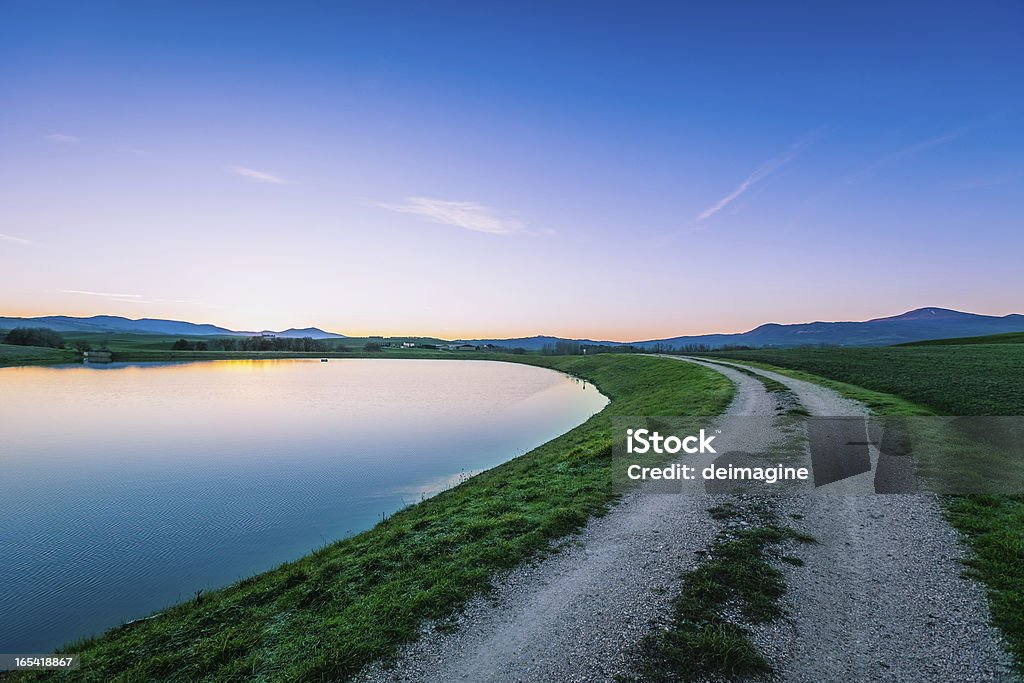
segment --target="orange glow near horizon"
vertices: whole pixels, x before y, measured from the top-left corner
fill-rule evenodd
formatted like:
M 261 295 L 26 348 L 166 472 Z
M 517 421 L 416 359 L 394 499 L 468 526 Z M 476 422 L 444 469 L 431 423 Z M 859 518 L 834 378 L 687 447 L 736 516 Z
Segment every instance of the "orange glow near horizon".
M 387 326 L 372 328 L 326 323 L 278 323 L 278 325 L 229 323 L 214 317 L 198 318 L 175 317 L 171 314 L 132 315 L 128 312 L 99 311 L 91 308 L 69 312 L 42 311 L 24 308 L 15 308 L 2 311 L 3 316 L 28 318 L 63 315 L 78 317 L 110 315 L 136 319 L 146 317 L 213 325 L 236 331 L 284 330 L 290 328 L 317 327 L 325 331 L 355 338 L 375 336 L 436 338 L 448 340 L 461 339 L 504 339 L 543 336 L 600 341 L 623 342 L 654 340 L 685 336 L 743 333 L 765 323 L 794 324 L 821 321 L 858 321 L 895 315 L 927 304 L 895 310 L 870 310 L 856 311 L 848 316 L 801 317 L 797 312 L 783 317 L 769 317 L 757 318 L 753 316 L 721 315 L 700 325 L 659 321 L 658 325 L 596 324 L 561 324 L 546 328 L 516 329 L 504 326 L 471 328 L 446 326 L 423 329 Z M 968 311 L 997 317 L 1015 312 L 1011 310 Z M 267 319 L 282 320 L 279 315 Z

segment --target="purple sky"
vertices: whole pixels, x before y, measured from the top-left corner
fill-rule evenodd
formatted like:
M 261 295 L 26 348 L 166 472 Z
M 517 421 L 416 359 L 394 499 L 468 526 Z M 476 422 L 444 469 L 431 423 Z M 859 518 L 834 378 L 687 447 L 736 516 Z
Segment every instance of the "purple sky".
M 313 3 L 235 4 L 189 3 L 55 3 L 5 3 L 0 39 L 0 315 L 93 314 L 177 318 L 247 330 L 313 325 L 347 334 L 416 334 L 458 337 L 553 335 L 607 339 L 638 339 L 748 329 L 762 322 L 864 319 L 929 305 L 996 314 L 1024 311 L 1024 91 L 1019 86 L 1024 54 L 1024 6 L 1015 2 L 962 5 L 764 4 L 680 7 L 677 3 L 559 4 Z

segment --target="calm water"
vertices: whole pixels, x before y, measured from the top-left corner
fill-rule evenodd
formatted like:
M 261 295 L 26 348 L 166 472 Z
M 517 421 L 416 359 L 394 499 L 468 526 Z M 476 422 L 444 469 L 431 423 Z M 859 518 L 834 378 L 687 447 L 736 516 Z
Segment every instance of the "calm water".
M 521 365 L 483 361 L 349 360 L 230 361 L 51 368 L 0 368 L 0 652 L 43 652 L 80 636 L 94 633 L 300 556 L 321 545 L 370 527 L 385 514 L 449 486 L 464 475 L 501 463 L 581 423 L 607 403 L 594 387 L 552 371 Z

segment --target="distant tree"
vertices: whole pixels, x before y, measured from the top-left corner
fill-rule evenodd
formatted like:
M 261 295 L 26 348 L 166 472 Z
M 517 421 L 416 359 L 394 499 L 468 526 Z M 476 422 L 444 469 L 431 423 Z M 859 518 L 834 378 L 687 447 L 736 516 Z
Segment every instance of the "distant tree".
M 193 348 L 189 341 L 183 338 L 180 338 L 172 344 L 171 350 L 177 351 L 190 350 Z
M 91 351 L 93 347 L 87 341 L 79 339 L 73 342 L 73 348 L 80 352 Z
M 62 336 L 51 329 L 42 327 L 36 328 L 18 327 L 10 331 L 4 340 L 6 344 L 29 346 L 38 346 L 56 348 L 65 348 L 65 342 Z
M 581 348 L 578 342 L 567 340 L 556 340 L 554 351 L 555 355 L 579 355 L 581 352 Z
M 210 350 L 221 351 L 233 351 L 237 350 L 237 343 L 235 339 L 231 338 L 213 338 L 208 343 Z
M 367 342 L 364 346 L 364 351 L 371 352 L 378 352 L 382 351 L 382 345 L 378 342 Z
M 205 351 L 209 350 L 208 343 L 204 341 L 200 341 L 195 343 L 194 350 L 201 351 Z

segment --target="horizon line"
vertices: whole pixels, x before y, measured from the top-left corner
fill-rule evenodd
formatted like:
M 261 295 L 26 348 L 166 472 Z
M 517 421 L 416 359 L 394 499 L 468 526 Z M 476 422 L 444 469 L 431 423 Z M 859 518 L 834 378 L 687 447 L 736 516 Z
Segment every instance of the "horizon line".
M 766 325 L 804 325 L 820 323 L 863 323 L 897 317 L 918 311 L 933 309 L 973 315 L 1001 318 L 1024 314 L 1013 311 L 1006 313 L 981 313 L 940 306 L 920 306 L 893 314 L 881 315 L 863 319 L 805 320 L 794 322 L 764 321 L 742 330 L 686 333 L 675 333 L 660 337 L 646 337 L 627 340 L 612 339 L 592 334 L 576 336 L 564 336 L 540 332 L 532 334 L 484 334 L 478 333 L 457 335 L 451 337 L 425 333 L 361 333 L 337 332 L 314 324 L 302 326 L 293 325 L 276 331 L 266 326 L 255 329 L 233 329 L 217 323 L 192 321 L 173 318 L 143 317 L 138 318 L 102 313 L 80 316 L 57 313 L 27 316 L 9 315 L 0 315 L 0 320 L 9 318 L 30 321 L 53 316 L 85 321 L 95 318 L 117 318 L 131 322 L 152 321 L 162 321 L 220 328 L 231 334 L 259 334 L 263 332 L 279 333 L 294 330 L 315 329 L 325 333 L 353 339 L 377 337 L 388 338 L 409 338 L 436 339 L 448 341 L 469 340 L 501 340 L 530 339 L 540 337 L 584 342 L 625 344 L 654 342 L 681 337 L 696 337 L 745 334 Z M 167 334 L 125 331 L 112 334 Z

